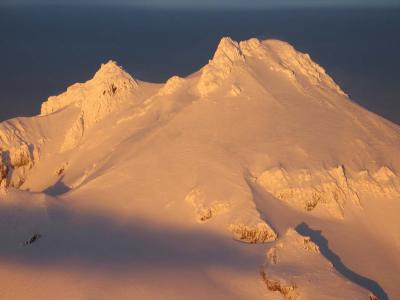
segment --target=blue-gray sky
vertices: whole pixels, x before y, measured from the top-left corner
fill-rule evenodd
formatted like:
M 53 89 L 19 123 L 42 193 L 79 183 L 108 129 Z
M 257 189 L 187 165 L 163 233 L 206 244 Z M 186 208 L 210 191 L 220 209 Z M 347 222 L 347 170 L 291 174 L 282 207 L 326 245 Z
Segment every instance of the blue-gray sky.
M 113 5 L 117 4 L 159 7 L 180 7 L 184 8 L 209 7 L 223 7 L 221 8 L 240 7 L 258 8 L 267 7 L 288 7 L 311 6 L 377 6 L 400 5 L 400 0 L 1 0 L 0 3 L 7 4 L 89 4 L 102 4 L 100 5 L 108 4 Z

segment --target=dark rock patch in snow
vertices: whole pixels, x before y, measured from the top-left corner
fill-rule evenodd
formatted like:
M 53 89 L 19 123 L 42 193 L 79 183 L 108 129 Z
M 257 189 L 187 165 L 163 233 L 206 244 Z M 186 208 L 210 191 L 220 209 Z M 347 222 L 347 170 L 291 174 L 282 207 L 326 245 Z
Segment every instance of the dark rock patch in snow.
M 24 242 L 24 245 L 29 245 L 34 243 L 38 241 L 41 237 L 42 236 L 38 233 L 34 233 L 36 234 L 32 235 L 29 239 Z

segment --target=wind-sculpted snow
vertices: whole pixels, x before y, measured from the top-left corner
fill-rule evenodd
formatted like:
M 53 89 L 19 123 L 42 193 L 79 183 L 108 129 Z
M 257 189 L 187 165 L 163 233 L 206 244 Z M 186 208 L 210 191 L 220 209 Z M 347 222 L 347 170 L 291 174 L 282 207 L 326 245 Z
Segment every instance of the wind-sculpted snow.
M 198 89 L 200 94 L 204 96 L 214 91 L 223 84 L 223 83 L 232 71 L 235 66 L 244 64 L 245 58 L 241 51 L 240 47 L 238 43 L 229 38 L 223 38 L 220 43 L 218 47 L 212 60 L 210 60 L 209 64 L 204 67 L 201 72 L 201 77 L 198 84 Z
M 37 152 L 33 149 L 33 145 L 22 144 L 18 147 L 14 147 L 6 149 L 0 149 L 0 186 L 5 187 L 11 186 L 14 187 L 19 187 L 24 183 L 27 173 L 33 166 L 35 161 L 38 157 Z
M 138 87 L 138 82 L 134 79 L 113 61 L 107 63 L 102 65 L 101 67 L 92 79 L 83 84 L 79 83 L 75 84 L 68 88 L 66 92 L 58 96 L 49 97 L 47 101 L 42 104 L 41 111 L 42 116 L 50 114 L 63 108 L 72 105 L 79 107 L 80 113 L 72 127 L 68 130 L 63 147 L 64 151 L 70 149 L 77 145 L 84 134 L 85 129 L 91 128 L 96 123 L 112 112 L 121 107 L 123 103 L 131 102 L 135 97 L 135 91 Z
M 341 166 L 330 170 L 317 171 L 301 170 L 289 173 L 285 170 L 281 168 L 272 169 L 264 172 L 257 181 L 269 192 L 279 199 L 288 202 L 296 207 L 311 211 L 319 205 L 324 205 L 325 210 L 336 217 L 344 217 L 344 206 L 348 200 L 360 205 L 360 200 L 356 192 L 349 186 L 347 178 L 344 172 L 344 168 Z
M 225 212 L 229 209 L 229 203 L 221 201 L 217 201 L 211 202 L 208 206 L 207 203 L 206 195 L 204 195 L 200 189 L 194 189 L 185 197 L 185 201 L 189 202 L 193 206 L 195 210 L 196 215 L 199 222 L 205 222 L 216 216 Z
M 39 158 L 38 145 L 32 144 L 22 124 L 17 121 L 12 122 L 3 122 L 0 126 L 0 188 L 4 189 L 10 186 L 19 188 L 24 182 L 28 172 Z
M 247 185 L 242 178 L 242 182 L 238 181 L 239 186 L 235 188 L 234 195 L 230 195 L 225 192 L 229 187 L 229 183 L 224 180 L 217 180 L 217 186 L 211 183 L 204 189 L 198 187 L 191 190 L 185 197 L 185 201 L 193 207 L 195 218 L 200 223 L 215 221 L 222 223 L 225 228 L 224 234 L 230 232 L 233 238 L 238 241 L 251 244 L 258 243 L 264 243 L 276 240 L 277 235 L 267 222 L 262 219 L 258 211 L 255 210 L 251 194 Z
M 183 87 L 186 81 L 182 78 L 178 76 L 174 76 L 170 78 L 160 90 L 158 93 L 161 96 L 171 95 L 178 91 L 179 89 Z
M 271 58 L 269 59 L 277 63 L 271 65 L 271 70 L 284 70 L 299 82 L 306 80 L 314 86 L 321 88 L 325 88 L 330 89 L 342 95 L 346 95 L 341 89 L 325 71 L 321 66 L 312 61 L 309 55 L 296 51 L 294 47 L 285 42 L 277 40 L 267 40 L 261 43 L 257 43 L 257 40 L 251 40 L 247 43 L 258 45 L 264 49 L 264 53 L 268 53 Z M 255 46 L 247 48 L 251 49 Z
M 112 111 L 119 104 L 131 96 L 133 91 L 138 87 L 138 82 L 132 78 L 129 74 L 125 72 L 114 61 L 110 61 L 102 66 L 96 73 L 93 78 L 85 83 L 77 83 L 68 88 L 66 92 L 58 96 L 53 96 L 43 103 L 41 109 L 41 115 L 47 115 L 63 108 L 71 104 L 81 107 L 83 112 L 88 114 L 88 123 L 96 122 L 107 113 Z
M 259 218 L 253 218 L 252 225 L 240 223 L 240 220 L 235 220 L 235 222 L 229 225 L 227 229 L 231 232 L 234 239 L 246 243 L 263 243 L 276 240 L 277 235 L 270 226 Z M 185 201 L 191 204 L 195 211 L 196 217 L 198 222 L 203 223 L 211 220 L 219 215 L 226 213 L 238 204 L 225 201 L 208 201 L 206 194 L 199 189 L 194 189 L 185 197 Z
M 400 224 L 398 216 L 400 193 L 400 128 L 352 102 L 327 73 L 306 54 L 281 41 L 252 39 L 240 42 L 223 37 L 208 65 L 185 78 L 173 76 L 164 84 L 148 83 L 134 79 L 113 61 L 103 64 L 91 80 L 68 87 L 65 92 L 44 102 L 39 117 L 11 119 L 0 124 L 0 299 L 30 299 L 36 294 L 41 299 L 109 299 L 111 294 L 120 299 L 311 299 L 366 299 L 368 292 L 364 288 L 371 283 L 380 296 L 388 294 L 393 299 L 400 298 L 397 276 L 400 269 Z M 323 229 L 331 247 L 344 261 L 338 264 L 348 276 L 345 280 L 324 256 L 326 249 L 290 229 L 303 222 Z M 32 218 L 20 214 L 32 205 Z M 260 276 L 259 267 L 266 253 L 267 257 Z M 22 281 L 28 289 L 19 289 Z
M 373 299 L 371 293 L 352 283 L 335 271 L 330 263 L 321 255 L 319 247 L 311 241 L 309 237 L 304 237 L 300 235 L 293 229 L 289 229 L 286 233 L 275 246 L 268 250 L 265 262 L 260 271 L 261 276 L 265 284 L 267 289 L 276 294 L 281 294 L 283 299 L 289 299 L 293 300 L 298 299 L 316 300 L 323 299 L 355 299 L 366 300 Z
M 363 197 L 367 198 L 373 196 L 378 198 L 383 196 L 389 198 L 397 198 L 400 194 L 400 178 L 396 175 L 388 168 L 384 166 L 371 174 L 367 171 L 353 172 L 353 176 L 349 175 L 349 170 L 345 171 L 343 165 L 336 168 L 325 170 L 314 170 L 302 169 L 289 172 L 282 168 L 275 168 L 265 171 L 257 180 L 265 189 L 277 198 L 283 201 L 287 202 L 295 207 L 311 211 L 320 205 L 324 206 L 323 211 L 329 212 L 333 217 L 344 218 L 344 206 L 348 203 L 353 203 L 362 208 Z
M 272 40 L 260 41 L 254 38 L 249 40 L 238 43 L 229 38 L 223 38 L 221 41 L 213 58 L 201 71 L 201 77 L 198 84 L 199 93 L 204 96 L 215 91 L 219 87 L 224 83 L 235 69 L 238 73 L 248 72 L 252 73 L 246 61 L 250 58 L 255 58 L 260 61 L 268 68 L 272 71 L 285 73 L 293 83 L 303 89 L 308 90 L 310 85 L 318 88 L 331 90 L 341 95 L 346 95 L 320 65 L 313 62 L 308 54 L 301 53 L 297 51 L 289 44 L 278 40 Z

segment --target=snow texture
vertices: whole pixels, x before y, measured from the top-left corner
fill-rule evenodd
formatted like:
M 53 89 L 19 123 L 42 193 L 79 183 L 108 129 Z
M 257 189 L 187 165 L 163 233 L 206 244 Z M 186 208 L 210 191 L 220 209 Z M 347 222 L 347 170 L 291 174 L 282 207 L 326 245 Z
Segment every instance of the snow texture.
M 327 73 L 307 55 L 283 41 L 252 39 L 240 42 L 223 37 L 209 63 L 195 73 L 185 78 L 174 76 L 163 85 L 136 80 L 113 61 L 103 64 L 91 80 L 73 85 L 62 94 L 50 97 L 42 104 L 40 116 L 12 119 L 0 124 L 0 299 L 111 299 L 172 299 L 374 299 L 373 293 L 381 300 L 400 298 L 398 275 L 400 271 L 400 222 L 398 217 L 400 193 L 400 127 L 366 110 L 352 101 Z M 324 233 L 325 247 L 292 229 L 305 222 Z M 328 241 L 343 269 L 351 270 L 351 276 L 345 277 L 324 253 Z

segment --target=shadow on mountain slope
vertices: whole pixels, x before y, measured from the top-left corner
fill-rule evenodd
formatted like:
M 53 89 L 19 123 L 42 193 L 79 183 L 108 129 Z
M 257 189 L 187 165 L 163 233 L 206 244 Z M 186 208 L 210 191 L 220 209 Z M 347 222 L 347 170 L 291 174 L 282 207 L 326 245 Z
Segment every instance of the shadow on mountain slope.
M 257 268 L 260 262 L 260 256 L 255 252 L 249 251 L 249 245 L 235 242 L 227 235 L 221 235 L 211 232 L 201 225 L 194 225 L 187 228 L 162 224 L 151 225 L 144 220 L 136 219 L 132 221 L 81 212 L 73 211 L 60 204 L 52 204 L 45 207 L 33 207 L 17 205 L 4 205 L 0 203 L 0 260 L 35 267 L 58 266 L 66 263 L 80 266 L 84 265 L 95 269 L 112 267 L 117 270 L 130 272 L 142 267 L 151 266 L 184 268 L 196 266 L 203 267 L 211 266 L 232 268 L 240 272 L 257 272 Z M 36 234 L 41 236 L 39 240 L 25 246 L 24 242 Z M 134 264 L 136 269 L 131 269 Z
M 389 299 L 387 294 L 379 284 L 375 281 L 356 273 L 343 264 L 340 257 L 333 252 L 329 247 L 328 241 L 322 234 L 320 230 L 314 230 L 309 227 L 306 223 L 301 223 L 296 227 L 296 231 L 300 234 L 304 236 L 310 237 L 313 242 L 319 246 L 322 255 L 329 260 L 337 271 L 349 280 L 356 284 L 360 285 L 371 292 L 375 295 L 381 300 L 387 300 Z
M 43 191 L 43 193 L 44 193 L 51 196 L 57 196 L 66 193 L 72 189 L 63 183 L 62 178 L 61 179 L 57 181 L 54 185 L 50 186 Z

